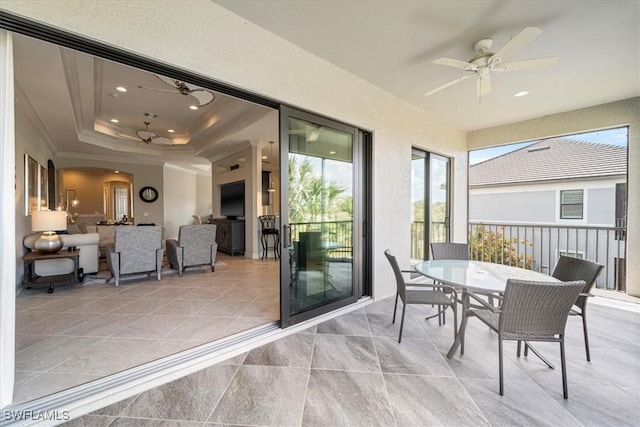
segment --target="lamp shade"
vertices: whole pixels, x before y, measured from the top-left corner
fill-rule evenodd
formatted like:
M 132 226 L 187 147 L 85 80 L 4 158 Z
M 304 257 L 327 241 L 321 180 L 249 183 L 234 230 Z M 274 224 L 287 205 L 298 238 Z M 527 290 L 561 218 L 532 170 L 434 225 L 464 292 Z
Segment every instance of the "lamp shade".
M 33 232 L 40 231 L 56 231 L 67 230 L 67 215 L 66 211 L 53 211 L 45 210 L 43 211 L 36 211 L 32 212 L 31 224 Z

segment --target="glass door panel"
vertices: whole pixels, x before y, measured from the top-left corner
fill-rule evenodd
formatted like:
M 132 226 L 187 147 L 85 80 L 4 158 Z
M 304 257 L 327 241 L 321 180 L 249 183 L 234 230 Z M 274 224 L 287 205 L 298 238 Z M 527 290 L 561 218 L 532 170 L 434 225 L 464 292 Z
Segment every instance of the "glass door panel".
M 428 229 L 425 225 L 425 209 L 427 196 L 426 187 L 425 158 L 425 153 L 413 149 L 411 167 L 411 253 L 410 255 L 412 264 L 426 259 L 425 254 L 425 247 L 427 240 L 426 230 Z
M 449 159 L 445 157 L 434 154 L 430 154 L 430 165 L 429 169 L 430 173 L 430 178 L 429 182 L 430 188 L 430 219 L 431 225 L 430 229 L 429 242 L 434 243 L 448 242 L 450 233 L 449 196 Z
M 354 238 L 354 185 L 356 174 L 354 151 L 356 140 L 355 129 L 333 121 L 290 109 L 282 111 L 283 154 L 281 159 L 283 179 L 287 184 L 283 202 L 282 217 L 284 221 L 283 233 L 287 238 L 283 239 L 281 306 L 283 327 L 355 301 L 354 284 L 354 248 L 357 244 Z
M 429 244 L 435 242 L 448 242 L 450 238 L 450 205 L 449 201 L 450 159 L 442 156 L 413 148 L 411 164 L 411 258 L 412 264 L 429 258 Z

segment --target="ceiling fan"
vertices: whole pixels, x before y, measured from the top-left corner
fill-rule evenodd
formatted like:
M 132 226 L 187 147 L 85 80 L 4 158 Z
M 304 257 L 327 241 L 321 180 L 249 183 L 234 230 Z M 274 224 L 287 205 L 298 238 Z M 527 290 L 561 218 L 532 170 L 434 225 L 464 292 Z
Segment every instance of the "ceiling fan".
M 146 119 L 144 122 L 145 126 L 145 130 L 139 130 L 135 133 L 142 141 L 147 144 L 166 145 L 174 145 L 174 141 L 167 137 L 158 136 L 154 133 L 149 131 L 148 128 L 150 121 Z
M 539 36 L 542 32 L 541 28 L 527 27 L 515 36 L 494 53 L 489 51 L 493 43 L 493 39 L 482 39 L 474 44 L 475 56 L 467 62 L 460 60 L 443 57 L 435 60 L 434 64 L 443 65 L 461 69 L 468 73 L 425 93 L 425 96 L 429 96 L 469 78 L 477 77 L 477 94 L 479 98 L 491 92 L 491 73 L 496 72 L 508 72 L 530 70 L 546 68 L 554 65 L 558 57 L 547 57 L 524 60 L 507 63 L 503 63 L 503 60 L 509 57 Z
M 175 90 L 171 90 L 152 88 L 138 85 L 138 88 L 160 92 L 175 93 L 187 96 L 193 96 L 197 101 L 197 107 L 199 108 L 210 104 L 215 98 L 215 94 L 209 90 L 200 88 L 192 89 L 184 82 L 159 75 L 154 74 L 157 78 L 169 86 L 173 87 Z

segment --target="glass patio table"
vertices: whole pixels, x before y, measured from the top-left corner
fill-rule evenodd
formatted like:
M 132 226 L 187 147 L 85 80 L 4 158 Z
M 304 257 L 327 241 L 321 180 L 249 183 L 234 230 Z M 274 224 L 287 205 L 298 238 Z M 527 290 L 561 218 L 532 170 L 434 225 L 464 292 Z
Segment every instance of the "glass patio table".
M 414 267 L 415 271 L 422 275 L 442 283 L 453 286 L 458 289 L 463 291 L 463 320 L 469 305 L 469 298 L 464 298 L 464 292 L 468 291 L 489 296 L 504 293 L 508 279 L 515 279 L 542 282 L 558 282 L 558 279 L 543 273 L 512 266 L 479 261 L 465 260 L 432 260 L 417 263 Z M 454 341 L 446 357 L 451 358 L 459 346 L 461 341 L 460 333 L 458 332 Z M 533 352 L 549 364 L 545 359 L 530 347 Z

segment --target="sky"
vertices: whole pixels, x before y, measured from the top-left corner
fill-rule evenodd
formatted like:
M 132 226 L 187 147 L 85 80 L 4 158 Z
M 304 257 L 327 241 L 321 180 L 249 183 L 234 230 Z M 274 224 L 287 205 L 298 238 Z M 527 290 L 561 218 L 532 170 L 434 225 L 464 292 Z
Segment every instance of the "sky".
M 567 138 L 587 142 L 598 143 L 622 146 L 627 146 L 628 137 L 627 133 L 628 129 L 625 127 L 612 129 L 591 132 L 571 135 L 566 136 Z M 469 164 L 472 165 L 527 146 L 538 142 L 538 140 L 500 146 L 479 150 L 469 151 Z

